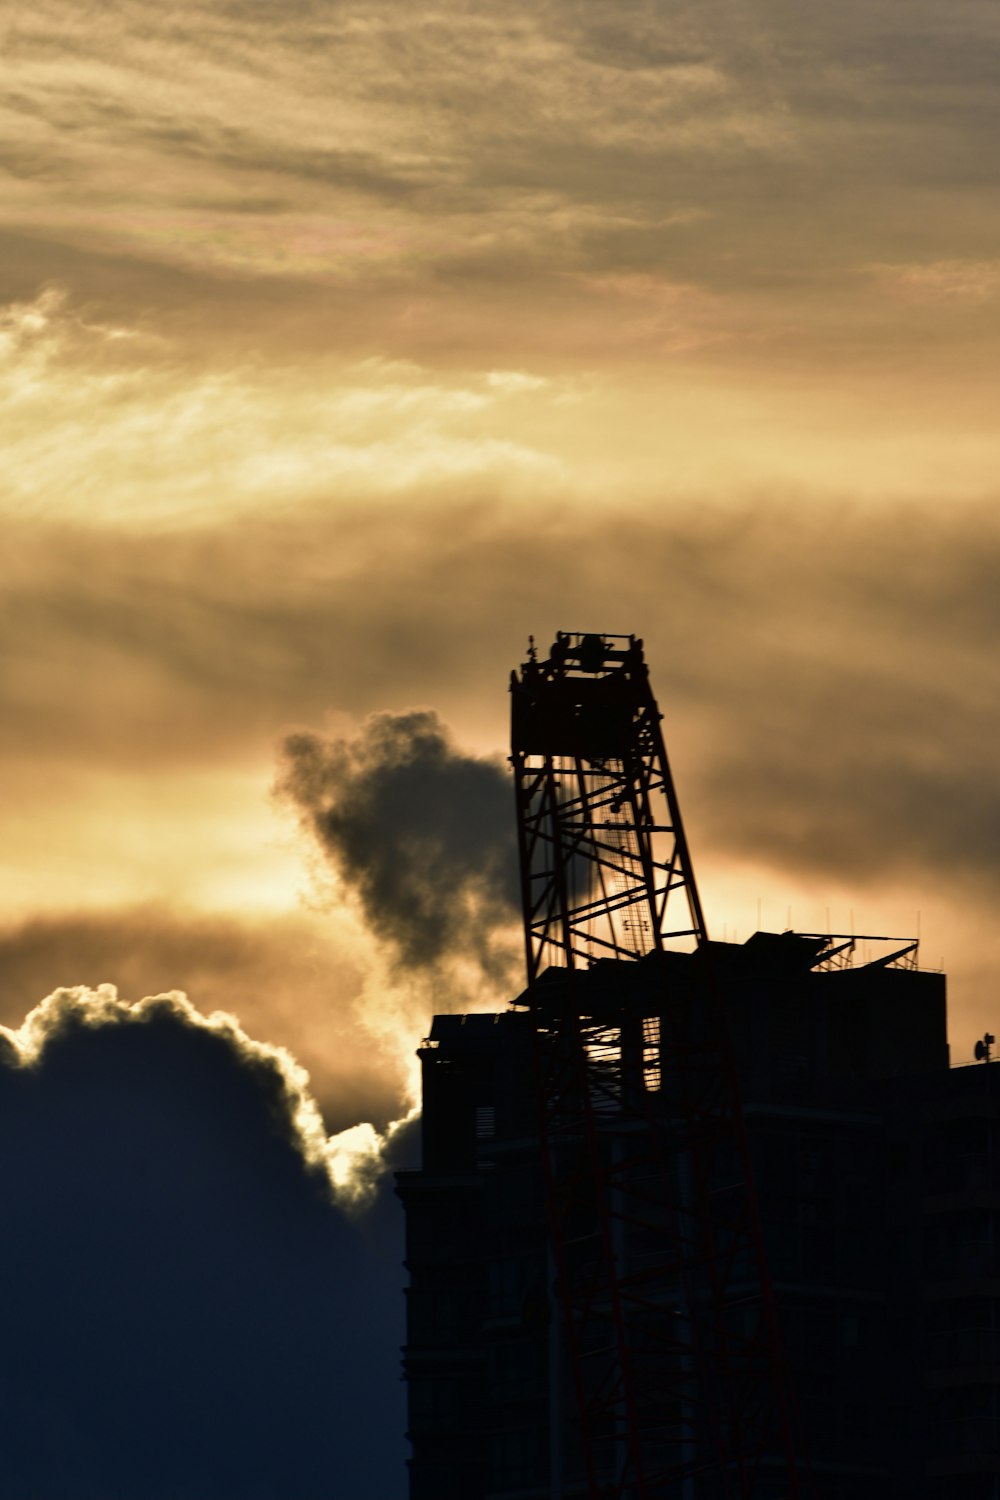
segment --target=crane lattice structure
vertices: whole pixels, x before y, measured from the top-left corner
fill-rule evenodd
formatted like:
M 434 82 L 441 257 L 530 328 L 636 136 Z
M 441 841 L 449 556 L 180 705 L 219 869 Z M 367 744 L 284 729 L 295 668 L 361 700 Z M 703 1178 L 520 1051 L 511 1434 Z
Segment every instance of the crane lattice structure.
M 539 662 L 534 651 L 512 683 L 512 733 L 529 983 L 549 964 L 573 967 L 598 957 L 633 958 L 678 940 L 705 941 L 706 931 L 641 644 L 634 637 L 576 636 L 560 631 L 547 661 Z
M 598 1500 L 794 1500 L 803 1493 L 734 1069 L 712 972 L 711 951 L 640 639 L 561 631 L 545 661 L 534 650 L 512 679 L 512 760 L 515 780 L 528 986 L 520 1002 L 533 1014 L 539 1118 L 546 1177 L 550 1242 L 559 1290 L 563 1337 L 560 1344 L 573 1401 L 553 1410 L 552 1493 Z

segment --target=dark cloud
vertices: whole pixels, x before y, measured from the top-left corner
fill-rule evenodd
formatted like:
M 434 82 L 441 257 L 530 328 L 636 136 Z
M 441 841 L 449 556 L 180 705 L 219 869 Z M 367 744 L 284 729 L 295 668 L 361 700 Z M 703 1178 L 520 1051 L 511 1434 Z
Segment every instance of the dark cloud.
M 313 1500 L 321 1493 L 357 1500 L 390 1500 L 404 1493 L 397 1357 L 400 1337 L 399 1231 L 383 1214 L 356 1230 L 336 1211 L 297 1148 L 280 1070 L 230 1037 L 193 1022 L 175 1000 L 149 1002 L 126 1015 L 78 992 L 57 997 L 45 1019 L 35 1013 L 33 1037 L 45 1043 L 28 1067 L 0 1066 L 0 1180 L 5 1204 L 0 1269 L 8 1289 L 0 1373 L 5 1493 L 17 1500 L 70 1496 L 75 1500 L 179 1500 Z
M 937 673 L 948 670 L 940 660 L 931 667 L 924 683 L 908 681 L 902 663 L 890 657 L 879 664 L 846 663 L 836 672 L 825 670 L 820 662 L 777 660 L 767 673 L 767 696 L 755 705 L 743 703 L 737 730 L 720 741 L 700 781 L 699 802 L 711 841 L 747 859 L 765 859 L 772 867 L 871 889 L 886 878 L 934 887 L 943 873 L 952 889 L 991 900 L 1000 886 L 1000 776 L 983 735 L 995 733 L 994 712 L 970 707 L 961 686 L 950 687 Z
M 458 752 L 435 712 L 416 710 L 403 714 L 373 715 L 354 739 L 326 740 L 303 731 L 286 739 L 278 790 L 297 810 L 347 888 L 358 899 L 367 924 L 404 967 L 428 968 L 454 956 L 470 956 L 495 978 L 506 970 L 510 954 L 496 936 L 517 920 L 518 902 L 514 819 L 509 778 L 502 765 Z
M 358 1013 L 357 1000 L 362 980 L 356 968 L 327 931 L 328 919 L 314 916 L 258 916 L 255 920 L 146 906 L 94 912 L 50 913 L 0 928 L 0 1024 L 12 1026 L 54 986 L 111 984 L 130 999 L 180 988 L 203 1010 L 220 1010 L 236 1015 L 247 1032 L 288 1048 L 308 1071 L 312 1089 L 331 1133 L 366 1119 L 381 1129 L 401 1113 L 404 1088 L 401 1058 L 378 1044 Z
M 685 689 L 697 699 L 700 751 L 690 786 L 701 826 L 713 846 L 745 858 L 870 889 L 888 878 L 936 887 L 943 870 L 957 887 L 984 897 L 1000 885 L 1000 779 L 988 747 L 1000 725 L 991 684 L 997 682 L 991 644 L 999 627 L 1000 529 L 983 511 L 969 529 L 938 513 L 901 508 L 878 523 L 860 513 L 843 512 L 837 524 L 820 511 L 807 521 L 763 513 L 734 532 L 728 562 L 720 552 L 704 571 L 714 585 L 715 618 L 735 636 L 742 620 L 751 633 L 737 661 L 721 673 L 701 651 L 685 673 Z

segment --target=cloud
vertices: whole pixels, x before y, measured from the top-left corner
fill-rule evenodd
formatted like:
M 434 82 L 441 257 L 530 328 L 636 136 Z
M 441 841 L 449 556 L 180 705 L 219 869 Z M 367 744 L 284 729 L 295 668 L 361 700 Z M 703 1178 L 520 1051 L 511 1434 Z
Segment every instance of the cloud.
M 0 1066 L 0 1170 L 5 1208 L 0 1273 L 16 1294 L 7 1300 L 1 1386 L 4 1402 L 5 1484 L 11 1495 L 143 1496 L 145 1500 L 314 1500 L 318 1481 L 356 1500 L 387 1500 L 404 1492 L 399 1387 L 394 1373 L 400 1336 L 399 1225 L 384 1207 L 362 1227 L 353 1227 L 329 1200 L 318 1132 L 309 1133 L 302 1077 L 279 1050 L 254 1043 L 223 1015 L 201 1016 L 176 994 L 127 1006 L 108 989 L 57 991 L 5 1038 L 7 1066 Z
M 548 382 L 542 377 L 515 370 L 495 370 L 487 372 L 486 383 L 490 388 L 517 394 L 543 389 Z
M 877 266 L 872 268 L 882 285 L 893 294 L 913 304 L 943 304 L 947 306 L 978 305 L 994 299 L 1000 287 L 1000 261 L 941 260 L 933 262 Z
M 242 1033 L 270 1038 L 309 1070 L 311 1090 L 330 1134 L 336 1134 L 365 1119 L 383 1130 L 409 1107 L 408 1061 L 396 1040 L 374 1036 L 359 1007 L 368 968 L 365 942 L 328 914 L 262 912 L 244 916 L 151 904 L 82 911 L 48 911 L 0 928 L 0 1023 L 13 1028 L 53 984 L 96 987 L 111 982 L 120 995 L 137 998 L 170 989 L 184 990 L 196 1007 L 238 1015 Z
M 998 119 L 989 63 L 999 44 L 988 7 L 913 0 L 904 15 L 888 0 L 824 9 L 771 0 L 748 13 L 727 0 L 607 8 L 553 3 L 497 9 L 472 2 L 417 16 L 394 0 L 370 0 L 347 13 L 240 5 L 210 11 L 189 0 L 164 14 L 147 0 L 119 0 L 81 37 L 77 11 L 64 0 L 51 0 L 37 16 L 17 18 L 4 39 L 19 76 L 0 108 L 0 158 L 9 168 L 6 266 L 39 279 L 65 275 L 67 246 L 86 297 L 102 295 L 117 311 L 181 322 L 202 347 L 272 349 L 293 344 L 449 359 L 460 349 L 502 357 L 645 359 L 646 341 L 617 338 L 615 298 L 597 293 L 603 277 L 640 274 L 715 298 L 724 346 L 768 344 L 819 371 L 833 355 L 879 365 L 887 347 L 910 349 L 918 339 L 900 302 L 883 298 L 864 270 L 872 264 L 979 262 L 991 256 L 997 228 L 984 204 Z M 719 357 L 716 344 L 666 348 L 674 359 Z
M 503 733 L 502 676 L 518 656 L 519 634 L 529 622 L 543 641 L 550 626 L 596 621 L 630 626 L 643 635 L 670 729 L 687 770 L 684 787 L 716 859 L 753 857 L 869 884 L 892 874 L 936 881 L 944 859 L 955 880 L 994 888 L 999 875 L 991 832 L 998 785 L 987 749 L 998 727 L 990 684 L 1000 569 L 1000 534 L 990 505 L 944 515 L 929 504 L 873 513 L 815 502 L 653 517 L 622 513 L 604 525 L 592 520 L 570 576 L 554 584 L 571 526 L 538 524 L 526 553 L 522 528 L 485 525 L 477 540 L 429 540 L 415 574 L 419 580 L 410 605 L 402 566 L 376 595 L 408 646 L 394 658 L 400 670 L 396 692 L 406 691 L 404 667 L 463 724 L 489 711 L 483 684 L 490 684 L 494 744 Z M 417 594 L 442 600 L 440 615 L 423 626 L 420 622 Z M 350 784 L 350 761 L 334 763 L 331 788 Z M 451 636 L 439 629 L 446 613 L 456 624 Z
M 767 922 L 823 928 L 830 904 L 835 925 L 912 932 L 920 909 L 927 952 L 951 971 L 958 1015 L 975 1006 L 983 1027 L 997 1029 L 979 999 L 999 876 L 993 834 L 1000 797 L 989 748 L 1000 734 L 994 663 L 1000 593 L 1000 532 L 993 500 L 958 507 L 933 500 L 873 507 L 796 490 L 781 498 L 588 512 L 581 506 L 523 511 L 468 500 L 353 508 L 349 501 L 239 528 L 150 538 L 9 526 L 9 570 L 17 579 L 0 667 L 7 798 L 0 829 L 9 886 L 52 914 L 54 928 L 37 931 L 25 1003 L 60 982 L 115 980 L 132 997 L 182 984 L 200 1005 L 234 1010 L 253 1033 L 282 1042 L 307 1063 L 332 1126 L 390 1119 L 407 1107 L 406 1059 L 435 1009 L 503 1003 L 517 987 L 488 982 L 472 949 L 436 987 L 388 962 L 393 940 L 347 933 L 329 903 L 325 939 L 274 930 L 274 945 L 236 944 L 232 984 L 224 960 L 202 964 L 203 937 L 152 944 L 155 961 L 133 961 L 139 922 L 115 930 L 112 909 L 98 951 L 72 941 L 81 966 L 47 967 L 45 948 L 78 892 L 103 889 L 116 907 L 143 896 L 210 905 L 231 887 L 231 870 L 261 870 L 261 891 L 289 906 L 303 887 L 308 853 L 321 847 L 266 810 L 276 748 L 294 724 L 313 723 L 320 748 L 355 740 L 368 714 L 405 715 L 418 692 L 474 758 L 491 759 L 507 740 L 507 681 L 531 629 L 543 647 L 558 628 L 631 629 L 644 637 L 710 928 L 751 929 L 757 894 L 774 893 Z M 496 830 L 512 838 L 514 813 L 496 768 Z M 363 1037 L 393 1083 L 383 1094 L 361 1056 Z M 340 1087 L 340 1057 L 358 1077 Z M 267 842 L 283 839 L 269 866 Z M 293 957 L 282 975 L 280 945 Z
M 368 719 L 354 739 L 327 740 L 303 731 L 285 739 L 277 791 L 294 806 L 348 892 L 357 898 L 368 927 L 396 958 L 400 969 L 431 970 L 451 958 L 472 959 L 494 982 L 509 973 L 511 956 L 507 935 L 519 911 L 513 812 L 509 779 L 502 765 L 457 751 L 438 715 L 426 709 L 400 714 L 379 713 Z
M 416 691 L 483 751 L 506 740 L 507 680 L 531 629 L 539 638 L 586 621 L 636 628 L 681 694 L 738 716 L 767 710 L 782 687 L 814 672 L 821 687 L 860 702 L 859 678 L 898 707 L 903 723 L 923 715 L 928 693 L 972 693 L 978 711 L 989 712 L 975 684 L 989 681 L 1000 539 L 990 500 L 943 514 L 933 501 L 870 509 L 796 490 L 787 498 L 712 505 L 694 494 L 686 507 L 665 505 L 655 513 L 623 501 L 612 512 L 558 504 L 528 512 L 475 500 L 385 504 L 375 512 L 345 497 L 270 519 L 159 536 L 109 534 L 72 527 L 10 525 L 2 676 L 5 750 L 53 784 L 52 762 L 142 767 L 147 775 L 166 765 L 258 766 L 265 771 L 275 739 L 293 722 L 318 724 L 332 708 L 344 734 L 353 720 L 379 709 L 401 712 Z M 783 712 L 797 714 L 798 697 L 785 695 Z
M 886 881 L 914 892 L 949 885 L 953 913 L 969 900 L 986 913 L 998 878 L 990 842 L 998 791 L 986 747 L 999 731 L 993 691 L 1000 543 L 992 491 L 993 443 L 977 433 L 977 413 L 994 420 L 988 388 L 970 400 L 969 426 L 929 457 L 934 412 L 889 389 L 845 455 L 843 484 L 794 482 L 693 484 L 683 453 L 723 451 L 731 428 L 753 448 L 756 410 L 745 392 L 692 432 L 665 473 L 659 499 L 625 472 L 656 469 L 661 452 L 644 420 L 683 423 L 692 408 L 661 413 L 657 391 L 622 388 L 595 401 L 581 382 L 579 405 L 560 408 L 593 489 L 539 497 L 527 486 L 420 487 L 372 499 L 343 486 L 272 511 L 160 531 L 12 517 L 7 521 L 0 722 L 8 791 L 0 842 L 13 891 L 30 891 L 37 908 L 66 908 L 76 890 L 100 889 L 110 905 L 140 899 L 244 902 L 234 871 L 260 870 L 260 889 L 288 907 L 296 898 L 301 856 L 266 804 L 276 745 L 295 724 L 315 725 L 322 744 L 352 741 L 366 715 L 431 703 L 461 745 L 488 759 L 506 742 L 507 680 L 530 630 L 543 642 L 558 628 L 631 629 L 645 637 L 702 881 L 754 865 L 791 886 L 828 878 L 873 893 Z M 393 365 L 354 373 L 355 386 L 420 384 L 425 375 Z M 509 415 L 523 401 L 535 422 L 553 387 L 502 395 Z M 981 499 L 957 499 L 956 476 L 975 453 Z M 622 468 L 606 467 L 602 438 L 617 446 L 642 429 Z M 912 468 L 904 491 L 879 485 L 898 457 Z M 400 1001 L 409 1036 L 434 999 Z M 475 998 L 479 968 L 449 992 L 457 1005 Z M 842 435 L 835 409 L 822 414 L 831 457 Z M 181 982 L 166 969 L 131 994 Z M 407 401 L 388 395 L 385 419 L 402 421 Z M 790 421 L 783 443 L 792 459 L 803 432 Z M 65 980 L 117 978 L 115 973 L 63 970 Z M 364 1006 L 373 1003 L 375 979 L 364 970 Z M 264 846 L 280 835 L 286 842 L 270 864 Z M 279 1034 L 298 1055 L 308 1045 L 291 1032 Z M 497 392 L 482 375 L 461 388 Z M 617 417 L 606 434 L 596 419 L 602 410 Z M 857 464 L 860 500 L 845 473 Z
M 517 478 L 550 489 L 562 476 L 559 458 L 503 432 L 503 413 L 532 386 L 473 373 L 441 380 L 417 366 L 382 360 L 333 362 L 321 373 L 307 360 L 274 372 L 252 357 L 235 366 L 190 368 L 177 347 L 139 327 L 106 323 L 71 301 L 65 288 L 49 286 L 32 299 L 0 308 L 0 411 L 10 432 L 0 511 L 140 530 L 212 527 L 221 521 L 323 497 L 339 490 L 380 498 L 431 486 L 448 489 L 493 478 L 506 485 Z
M 301 1158 L 304 1168 L 322 1177 L 336 1201 L 346 1207 L 360 1207 L 371 1198 L 384 1165 L 381 1154 L 386 1141 L 369 1125 L 353 1126 L 330 1138 L 309 1085 L 309 1075 L 286 1048 L 250 1039 L 235 1017 L 219 1010 L 203 1015 L 178 991 L 129 1003 L 119 998 L 114 985 L 100 985 L 95 991 L 79 986 L 57 990 L 31 1010 L 19 1028 L 0 1028 L 9 1061 L 22 1068 L 36 1068 L 43 1062 L 47 1048 L 86 1029 L 146 1026 L 161 1033 L 171 1025 L 207 1034 L 255 1079 L 260 1092 L 266 1099 L 275 1128 Z

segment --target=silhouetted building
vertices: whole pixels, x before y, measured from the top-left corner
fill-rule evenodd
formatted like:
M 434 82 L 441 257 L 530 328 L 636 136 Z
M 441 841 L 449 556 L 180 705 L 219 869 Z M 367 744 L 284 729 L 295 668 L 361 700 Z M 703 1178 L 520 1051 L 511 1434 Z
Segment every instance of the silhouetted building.
M 781 1337 L 783 1365 L 815 1494 L 829 1500 L 893 1495 L 931 1500 L 995 1500 L 1000 1494 L 1000 1090 L 993 1065 L 948 1070 L 944 976 L 885 964 L 821 967 L 829 942 L 758 933 L 744 946 L 712 944 L 741 1085 L 745 1131 Z M 423 1170 L 399 1175 L 407 1222 L 409 1423 L 412 1500 L 467 1500 L 587 1495 L 563 1309 L 558 1295 L 546 1204 L 549 1192 L 538 1127 L 534 1026 L 529 1012 L 516 1006 L 503 1014 L 438 1015 L 421 1053 L 424 1083 Z M 627 1005 L 641 1013 L 645 962 L 596 966 L 593 984 L 622 984 Z M 619 1254 L 629 1267 L 654 1254 L 643 1225 L 623 1226 Z M 787 1495 L 787 1483 L 764 1454 L 749 1494 Z M 692 1476 L 667 1495 L 727 1494 L 714 1480 Z M 648 1054 L 643 1065 L 661 1093 L 669 1089 L 668 1063 Z M 600 1124 L 604 1140 L 616 1141 L 616 1114 L 609 1104 Z M 667 969 L 691 967 L 691 954 L 666 956 Z M 609 1474 L 615 1466 L 615 1433 L 606 1439 Z M 671 1212 L 677 1189 L 671 1180 L 662 1195 Z
M 411 1500 L 907 1500 L 1000 1500 L 1000 1183 L 995 1162 L 1000 1102 L 995 1066 L 948 1070 L 944 976 L 917 969 L 915 942 L 758 932 L 741 946 L 708 939 L 642 651 L 637 638 L 560 633 L 544 662 L 533 648 L 512 684 L 512 743 L 529 985 L 505 1013 L 437 1016 L 420 1052 L 423 1070 L 423 1168 L 397 1177 L 407 1221 L 407 1345 Z

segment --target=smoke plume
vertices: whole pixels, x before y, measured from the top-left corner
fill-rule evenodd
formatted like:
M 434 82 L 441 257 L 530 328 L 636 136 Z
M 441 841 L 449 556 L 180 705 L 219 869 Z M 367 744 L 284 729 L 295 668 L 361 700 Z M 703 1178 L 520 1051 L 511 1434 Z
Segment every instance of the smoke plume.
M 511 929 L 517 918 L 517 884 L 512 799 L 508 779 L 500 763 L 464 754 L 452 744 L 447 728 L 432 710 L 415 710 L 399 714 L 381 713 L 370 716 L 354 739 L 327 740 L 304 731 L 286 738 L 277 791 L 294 806 L 336 875 L 357 901 L 367 925 L 393 959 L 396 970 L 435 970 L 471 960 L 487 980 L 502 981 L 509 975 Z

